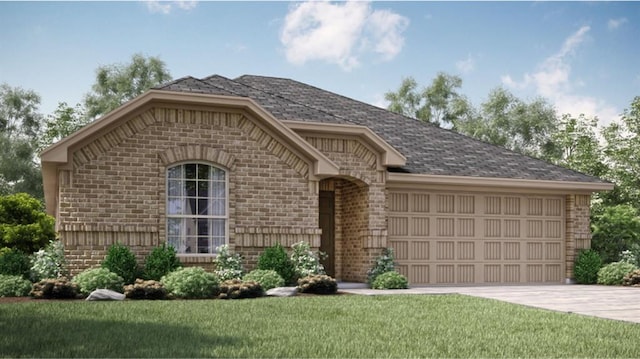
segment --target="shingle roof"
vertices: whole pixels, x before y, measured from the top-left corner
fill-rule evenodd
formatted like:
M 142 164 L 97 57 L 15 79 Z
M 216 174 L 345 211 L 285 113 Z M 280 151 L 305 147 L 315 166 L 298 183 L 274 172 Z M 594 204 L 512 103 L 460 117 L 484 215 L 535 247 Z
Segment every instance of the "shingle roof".
M 408 159 L 405 167 L 388 169 L 394 172 L 399 172 L 440 175 L 541 180 L 604 183 L 601 179 L 558 166 L 465 136 L 358 101 L 302 83 L 288 79 L 247 75 L 232 80 L 221 76 L 214 75 L 200 80 L 189 77 L 177 80 L 157 88 L 161 90 L 204 93 L 249 97 L 277 118 L 283 120 L 359 125 L 368 127 L 403 154 Z

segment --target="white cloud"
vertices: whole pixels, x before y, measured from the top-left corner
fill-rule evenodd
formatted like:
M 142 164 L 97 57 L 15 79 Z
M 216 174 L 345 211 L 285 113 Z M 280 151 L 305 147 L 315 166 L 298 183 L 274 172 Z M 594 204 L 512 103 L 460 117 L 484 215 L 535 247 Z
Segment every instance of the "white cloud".
M 623 17 L 624 18 L 613 19 L 609 19 L 607 25 L 609 30 L 614 30 L 618 28 L 624 24 L 628 22 L 628 19 Z
M 165 14 L 169 14 L 175 6 L 183 10 L 191 10 L 197 6 L 197 1 L 189 1 L 183 0 L 171 1 L 151 0 L 147 0 L 146 2 L 148 10 L 154 13 L 157 12 Z
M 456 64 L 457 69 L 463 73 L 469 73 L 475 70 L 476 61 L 474 57 L 470 54 L 469 54 L 466 59 L 457 61 Z
M 618 110 L 604 101 L 593 97 L 575 93 L 575 87 L 584 87 L 584 83 L 581 79 L 575 80 L 571 78 L 571 60 L 576 51 L 588 38 L 590 26 L 583 26 L 565 40 L 560 50 L 547 58 L 539 65 L 537 71 L 530 73 L 524 73 L 522 81 L 516 81 L 508 74 L 501 77 L 502 83 L 508 87 L 522 90 L 533 87 L 537 95 L 544 97 L 554 104 L 559 114 L 569 113 L 575 116 L 582 114 L 589 116 L 597 116 L 602 124 L 608 124 L 619 118 Z
M 323 1 L 309 1 L 292 6 L 285 19 L 279 40 L 284 45 L 287 60 L 293 64 L 300 65 L 313 60 L 323 60 L 329 63 L 337 64 L 347 71 L 359 65 L 361 57 L 368 53 L 375 53 L 384 61 L 388 61 L 394 58 L 401 50 L 404 44 L 402 33 L 407 27 L 409 22 L 407 18 L 387 10 L 372 10 L 368 2 L 352 1 L 336 4 Z

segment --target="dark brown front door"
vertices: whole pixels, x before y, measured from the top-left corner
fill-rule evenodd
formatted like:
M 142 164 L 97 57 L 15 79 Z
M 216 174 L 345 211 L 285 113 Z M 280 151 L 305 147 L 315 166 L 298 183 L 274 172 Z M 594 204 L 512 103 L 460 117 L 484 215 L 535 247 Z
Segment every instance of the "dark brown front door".
M 328 255 L 322 262 L 328 275 L 335 277 L 335 209 L 334 211 L 335 199 L 334 192 L 328 191 L 320 191 L 319 196 L 319 226 L 322 230 L 320 250 Z

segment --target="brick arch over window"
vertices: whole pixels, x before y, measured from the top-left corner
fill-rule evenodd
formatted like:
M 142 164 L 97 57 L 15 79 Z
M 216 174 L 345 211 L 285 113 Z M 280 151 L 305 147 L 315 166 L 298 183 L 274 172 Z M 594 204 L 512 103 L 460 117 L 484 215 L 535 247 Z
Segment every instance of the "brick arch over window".
M 164 167 L 177 162 L 190 161 L 205 161 L 217 164 L 232 170 L 235 162 L 235 156 L 219 149 L 200 145 L 188 145 L 186 146 L 179 146 L 171 148 L 159 154 L 160 161 Z

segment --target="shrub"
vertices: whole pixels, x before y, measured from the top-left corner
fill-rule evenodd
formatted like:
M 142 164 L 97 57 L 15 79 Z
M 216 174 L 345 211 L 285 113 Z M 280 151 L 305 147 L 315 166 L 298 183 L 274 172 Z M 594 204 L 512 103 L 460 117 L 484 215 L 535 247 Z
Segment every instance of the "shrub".
M 637 267 L 638 265 L 638 259 L 636 255 L 633 251 L 629 250 L 625 250 L 620 253 L 620 262 L 625 262 L 631 264 L 632 264 Z
M 235 299 L 254 298 L 262 296 L 263 290 L 261 286 L 258 282 L 252 281 L 244 281 L 237 279 L 230 279 L 232 280 L 227 280 L 221 283 L 220 290 L 219 299 Z
M 383 273 L 390 272 L 395 270 L 394 255 L 393 248 L 384 248 L 382 251 L 382 255 L 376 258 L 376 261 L 373 267 L 367 271 L 367 283 L 371 286 L 376 277 Z
M 590 249 L 580 251 L 575 262 L 574 271 L 574 275 L 577 283 L 584 284 L 593 284 L 597 283 L 598 276 L 598 272 L 602 266 L 602 261 L 599 255 L 596 251 Z
M 69 280 L 65 277 L 60 277 L 58 278 L 51 278 L 42 280 L 33 284 L 33 286 L 30 295 L 37 299 L 73 299 L 78 297 L 79 289 L 77 284 Z
M 38 200 L 25 193 L 19 193 L 5 196 L 0 196 L 0 248 L 4 247 L 17 249 L 25 253 L 32 253 L 43 247 L 51 240 L 55 239 L 55 222 L 54 218 L 46 214 L 43 210 L 42 203 Z
M 404 289 L 408 288 L 408 281 L 406 277 L 399 273 L 394 271 L 383 273 L 376 277 L 372 284 L 372 289 Z
M 40 250 L 33 255 L 33 260 L 30 272 L 31 280 L 35 282 L 48 278 L 56 278 L 68 275 L 67 274 L 66 265 L 64 254 L 64 248 L 62 242 L 58 240 L 50 241 L 45 248 Z
M 281 287 L 285 285 L 285 281 L 276 271 L 272 270 L 268 270 L 256 269 L 245 275 L 243 278 L 244 281 L 254 281 L 259 283 L 264 291 L 274 288 Z
M 20 297 L 28 295 L 32 287 L 31 282 L 20 275 L 6 275 L 0 274 L 0 297 Z
M 285 249 L 279 244 L 266 248 L 262 254 L 258 257 L 257 269 L 266 270 L 274 270 L 280 275 L 285 282 L 285 284 L 293 284 L 295 280 L 295 269 Z
M 640 214 L 637 208 L 630 205 L 617 205 L 608 207 L 595 211 L 591 217 L 592 230 L 593 234 L 592 239 L 592 248 L 599 253 L 604 263 L 616 262 L 620 260 L 619 253 L 632 248 L 634 244 L 640 244 Z
M 331 277 L 326 275 L 321 274 L 319 275 L 312 275 L 301 278 L 298 281 L 298 291 L 303 293 L 326 294 L 335 294 L 337 291 L 337 283 L 335 279 Z
M 637 269 L 633 271 L 624 276 L 623 281 L 623 285 L 626 286 L 640 286 L 640 269 Z
M 7 249 L 0 252 L 0 275 L 22 276 L 25 279 L 29 278 L 30 269 L 31 265 L 29 256 L 23 252 L 19 250 L 15 249 Z
M 111 272 L 115 273 L 123 279 L 125 284 L 132 284 L 138 276 L 139 272 L 139 269 L 135 255 L 129 248 L 119 243 L 117 243 L 110 246 L 106 256 L 102 263 L 101 267 L 107 269 Z
M 169 293 L 173 296 L 179 298 L 211 298 L 215 296 L 219 293 L 219 279 L 215 274 L 206 272 L 202 267 L 189 267 L 187 268 L 181 268 L 168 274 L 161 279 L 161 281 Z
M 107 268 L 92 268 L 94 269 L 89 269 L 78 274 L 72 281 L 77 284 L 81 293 L 87 295 L 97 289 L 108 289 L 122 293 L 124 282 L 122 278 L 117 274 L 108 270 Z
M 163 276 L 181 267 L 182 266 L 176 255 L 176 250 L 171 246 L 164 245 L 154 248 L 149 255 L 145 258 L 144 277 L 147 279 L 159 281 Z
M 126 298 L 133 299 L 160 300 L 167 298 L 167 291 L 162 283 L 158 281 L 152 280 L 148 280 L 136 279 L 136 281 L 132 284 L 124 286 L 124 293 Z
M 619 285 L 623 284 L 623 278 L 628 274 L 636 269 L 637 269 L 634 265 L 626 262 L 613 262 L 602 267 L 598 272 L 598 278 L 597 283 L 607 285 Z
M 291 261 L 294 267 L 295 274 L 300 278 L 301 278 L 313 275 L 320 275 L 325 274 L 324 267 L 320 262 L 320 257 L 325 255 L 321 252 L 315 253 L 311 250 L 310 245 L 306 242 L 302 241 L 292 245 Z
M 242 263 L 242 257 L 237 253 L 231 253 L 227 245 L 223 245 L 216 248 L 217 256 L 214 262 L 216 268 L 214 272 L 222 281 L 232 279 L 238 279 L 242 277 L 244 270 Z

